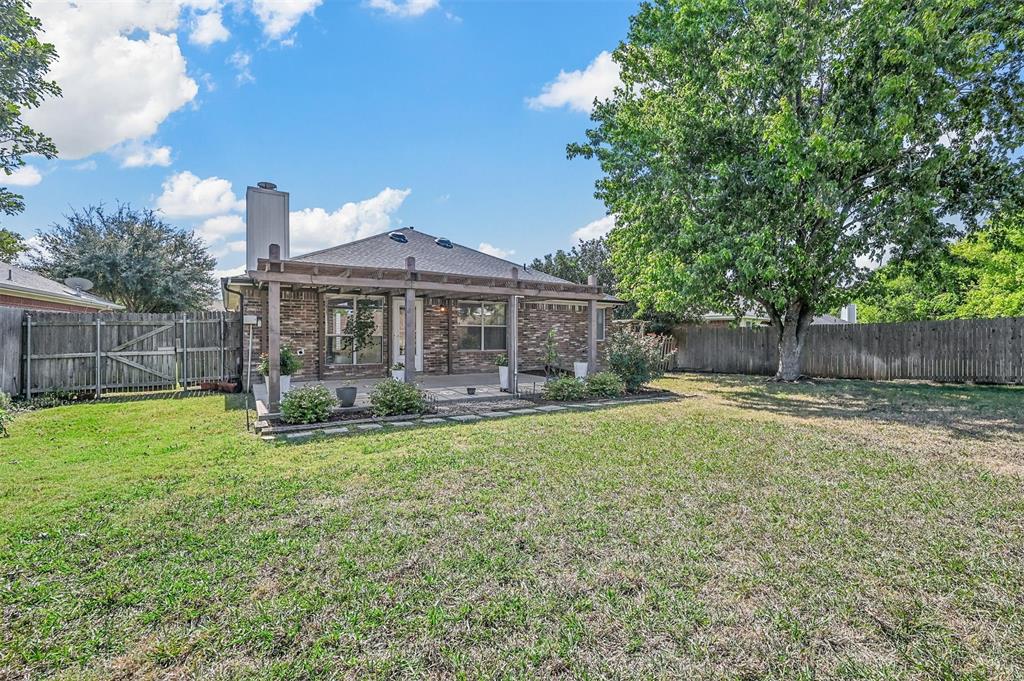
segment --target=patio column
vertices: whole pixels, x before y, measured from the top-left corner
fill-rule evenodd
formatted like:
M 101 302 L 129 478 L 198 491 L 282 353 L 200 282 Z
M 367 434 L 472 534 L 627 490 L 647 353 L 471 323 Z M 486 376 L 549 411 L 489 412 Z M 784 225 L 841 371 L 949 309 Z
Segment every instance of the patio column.
M 597 372 L 597 301 L 593 299 L 588 301 L 588 323 L 587 346 L 587 360 L 588 364 L 587 371 L 588 374 L 593 374 Z M 588 276 L 588 285 L 597 287 L 597 279 L 596 275 L 592 274 Z
M 269 281 L 268 286 L 268 311 L 267 315 L 268 335 L 268 346 L 267 350 L 269 369 L 267 385 L 268 389 L 268 408 L 270 412 L 275 413 L 279 412 L 281 399 L 280 388 L 280 333 L 281 329 L 280 310 L 280 283 L 276 281 Z M 274 263 L 279 267 L 280 259 L 280 245 L 271 243 L 269 250 L 269 257 L 272 269 L 276 269 Z
M 405 370 L 404 375 L 406 383 L 411 384 L 415 383 L 415 357 L 417 346 L 416 340 L 417 336 L 416 323 L 416 304 L 415 289 L 408 287 L 405 291 Z
M 518 391 L 517 377 L 518 369 L 518 354 L 517 350 L 518 338 L 518 317 L 517 296 L 513 295 L 508 297 L 506 313 L 507 331 L 507 350 L 509 382 L 508 388 L 511 395 L 515 396 Z

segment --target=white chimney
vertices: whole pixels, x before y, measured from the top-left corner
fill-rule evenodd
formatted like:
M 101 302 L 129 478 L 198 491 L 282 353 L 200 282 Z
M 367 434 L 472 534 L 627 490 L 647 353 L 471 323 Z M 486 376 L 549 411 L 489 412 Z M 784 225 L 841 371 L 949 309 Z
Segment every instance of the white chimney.
M 276 243 L 280 245 L 282 259 L 290 258 L 289 193 L 278 191 L 275 184 L 268 182 L 259 182 L 256 187 L 248 186 L 246 192 L 246 271 L 256 270 L 258 258 L 268 258 L 270 244 Z
M 840 316 L 841 319 L 850 323 L 857 323 L 857 307 L 855 303 L 850 303 L 842 308 Z

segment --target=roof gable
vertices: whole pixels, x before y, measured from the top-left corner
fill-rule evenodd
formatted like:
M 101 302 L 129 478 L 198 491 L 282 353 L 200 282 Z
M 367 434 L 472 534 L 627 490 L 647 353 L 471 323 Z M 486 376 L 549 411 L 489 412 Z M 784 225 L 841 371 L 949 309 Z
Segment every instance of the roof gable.
M 452 242 L 452 248 L 445 248 L 436 243 L 436 237 L 409 227 L 394 231 L 405 235 L 407 242 L 401 243 L 390 238 L 391 231 L 348 243 L 290 258 L 295 261 L 368 268 L 405 269 L 407 256 L 413 256 L 416 261 L 416 269 L 420 271 L 467 276 L 509 278 L 513 267 L 519 269 L 519 280 L 560 284 L 572 283 L 552 275 L 526 268 L 522 265 L 487 254 Z

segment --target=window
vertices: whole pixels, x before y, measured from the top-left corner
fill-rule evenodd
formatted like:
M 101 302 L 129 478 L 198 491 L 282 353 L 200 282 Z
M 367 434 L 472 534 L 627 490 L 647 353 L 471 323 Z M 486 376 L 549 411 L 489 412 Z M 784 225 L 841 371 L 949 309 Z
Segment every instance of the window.
M 379 364 L 383 363 L 383 299 L 379 297 L 344 296 L 328 298 L 327 303 L 325 331 L 326 335 L 326 362 L 330 365 L 352 365 Z M 364 343 L 359 348 L 355 347 L 356 334 L 360 320 L 370 327 Z
M 457 346 L 460 350 L 505 350 L 507 334 L 506 323 L 506 303 L 459 301 L 457 308 L 456 332 Z
M 596 340 L 600 341 L 604 341 L 606 336 L 605 326 L 606 328 L 606 312 L 607 308 L 597 308 L 596 335 Z

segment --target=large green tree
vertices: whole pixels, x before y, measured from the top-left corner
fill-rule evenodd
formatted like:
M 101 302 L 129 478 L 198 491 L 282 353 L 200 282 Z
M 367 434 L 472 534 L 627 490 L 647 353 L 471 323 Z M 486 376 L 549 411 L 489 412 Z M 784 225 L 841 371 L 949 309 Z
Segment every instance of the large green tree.
M 58 57 L 52 44 L 40 42 L 37 36 L 41 22 L 28 13 L 28 3 L 21 0 L 0 0 L 0 166 L 5 178 L 24 165 L 23 157 L 32 153 L 53 159 L 57 154 L 57 149 L 49 137 L 34 130 L 22 120 L 23 111 L 39 106 L 45 96 L 60 96 L 60 90 L 56 83 L 45 78 L 51 63 Z M 11 216 L 24 210 L 23 197 L 0 185 L 0 212 Z
M 560 249 L 555 252 L 533 260 L 529 267 L 533 269 L 577 283 L 586 284 L 590 275 L 597 275 L 598 284 L 610 292 L 615 290 L 617 284 L 611 264 L 608 246 L 604 238 L 581 240 L 568 251 Z
M 57 150 L 50 138 L 35 131 L 22 120 L 23 111 L 39 105 L 45 96 L 60 96 L 60 90 L 56 83 L 45 78 L 50 65 L 57 57 L 52 44 L 39 42 L 38 37 L 40 22 L 29 14 L 27 3 L 20 0 L 0 0 L 0 167 L 3 171 L 0 181 L 0 213 L 11 215 L 24 211 L 23 197 L 3 186 L 3 179 L 24 165 L 23 156 L 34 153 L 49 158 L 56 157 Z M 21 236 L 7 229 L 0 228 L 0 259 L 11 262 L 26 250 Z
M 595 105 L 586 143 L 569 145 L 569 156 L 597 157 L 604 173 L 596 190 L 620 225 L 611 234 L 613 261 L 623 289 L 643 307 L 692 314 L 711 309 L 737 311 L 754 302 L 765 309 L 779 335 L 778 379 L 797 379 L 805 333 L 815 313 L 848 302 L 851 288 L 869 275 L 857 260 L 890 254 L 908 261 L 940 244 L 961 224 L 968 230 L 1019 188 L 1020 160 L 1011 153 L 1022 145 L 1021 73 L 1024 8 L 1019 2 L 959 0 L 809 2 L 805 0 L 660 0 L 643 4 L 631 23 L 627 40 L 614 52 L 623 82 L 610 100 Z
M 65 216 L 65 224 L 55 224 L 49 232 L 41 233 L 39 247 L 30 257 L 32 268 L 57 281 L 71 276 L 84 277 L 94 282 L 93 292 L 123 305 L 132 312 L 168 312 L 206 308 L 217 288 L 211 273 L 217 261 L 208 252 L 202 240 L 191 232 L 177 229 L 165 223 L 151 210 L 139 210 L 122 203 L 113 212 L 97 205 Z

